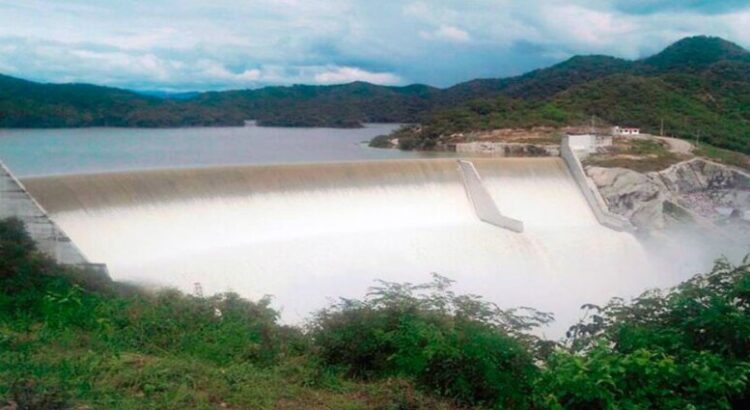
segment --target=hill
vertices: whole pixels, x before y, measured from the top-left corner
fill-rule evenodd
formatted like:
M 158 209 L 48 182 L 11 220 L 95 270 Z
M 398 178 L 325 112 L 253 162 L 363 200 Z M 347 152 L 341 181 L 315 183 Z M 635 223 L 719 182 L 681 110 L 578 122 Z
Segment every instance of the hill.
M 698 36 L 683 39 L 671 45 L 659 53 L 643 60 L 643 64 L 654 68 L 660 71 L 667 71 L 671 70 L 682 71 L 688 70 L 697 71 L 703 70 L 720 61 L 741 61 L 750 62 L 750 53 L 736 44 L 717 37 Z
M 419 128 L 400 131 L 399 138 L 404 148 L 429 149 L 438 145 L 453 133 L 496 128 L 526 128 L 536 126 L 584 125 L 593 116 L 606 123 L 636 126 L 652 133 L 659 133 L 663 123 L 667 135 L 693 139 L 700 135 L 701 140 L 723 148 L 750 153 L 750 53 L 735 44 L 716 38 L 699 36 L 681 40 L 654 56 L 632 62 L 605 57 L 576 57 L 552 67 L 480 87 L 475 82 L 471 88 L 494 88 L 499 95 L 475 99 L 447 109 L 438 109 L 424 117 Z
M 257 120 L 260 125 L 357 127 L 366 122 L 408 122 L 416 120 L 419 114 L 433 107 L 440 90 L 426 85 L 411 85 L 403 87 L 394 87 L 380 86 L 364 82 L 354 82 L 348 84 L 325 86 L 296 85 L 289 87 L 268 87 L 255 90 L 245 90 L 205 93 L 192 100 L 201 105 L 239 111 L 245 118 Z
M 149 127 L 239 125 L 253 118 L 261 125 L 357 127 L 366 122 L 422 123 L 422 133 L 402 134 L 405 148 L 429 149 L 439 143 L 446 133 L 488 128 L 578 125 L 593 115 L 608 123 L 631 124 L 652 132 L 659 129 L 663 120 L 668 134 L 691 139 L 700 134 L 705 141 L 724 148 L 750 153 L 750 53 L 734 43 L 715 37 L 698 36 L 680 40 L 653 56 L 635 62 L 606 56 L 577 56 L 556 65 L 511 78 L 474 80 L 443 89 L 418 84 L 400 87 L 381 86 L 363 82 L 325 86 L 297 85 L 179 95 L 177 99 L 85 84 L 42 84 L 0 75 L 0 127 L 66 127 L 99 126 Z
M 152 127 L 224 125 L 241 125 L 244 119 L 240 117 L 232 117 L 232 112 L 189 102 L 181 102 L 151 97 L 120 89 L 84 84 L 43 84 L 0 75 L 0 127 L 16 127 L 20 128 L 37 127 L 74 127 L 93 126 Z
M 500 94 L 516 98 L 539 99 L 549 97 L 572 86 L 613 74 L 627 71 L 633 66 L 631 62 L 613 57 L 595 56 L 575 56 L 563 62 L 548 68 L 535 70 L 520 76 L 504 79 L 486 79 L 474 80 L 456 85 L 447 89 L 445 93 L 452 100 L 471 99 L 495 96 Z

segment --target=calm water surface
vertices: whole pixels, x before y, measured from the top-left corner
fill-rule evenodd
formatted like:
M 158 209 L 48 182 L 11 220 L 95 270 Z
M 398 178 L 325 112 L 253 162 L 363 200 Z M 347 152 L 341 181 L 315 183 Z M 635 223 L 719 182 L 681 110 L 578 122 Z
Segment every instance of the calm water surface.
M 424 157 L 431 154 L 369 148 L 363 142 L 375 136 L 388 133 L 397 128 L 399 124 L 369 124 L 365 128 L 355 129 L 259 127 L 250 125 L 245 127 L 148 129 L 111 128 L 0 130 L 0 159 L 19 176 L 32 176 L 146 169 L 246 164 L 263 164 L 391 159 Z

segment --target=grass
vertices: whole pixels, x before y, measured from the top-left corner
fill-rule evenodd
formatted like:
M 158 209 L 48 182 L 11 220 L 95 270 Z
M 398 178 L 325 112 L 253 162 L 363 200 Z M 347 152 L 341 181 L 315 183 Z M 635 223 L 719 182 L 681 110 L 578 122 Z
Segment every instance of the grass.
M 609 153 L 592 155 L 584 161 L 585 165 L 597 166 L 610 168 L 617 167 L 630 169 L 640 172 L 650 172 L 662 170 L 676 163 L 692 158 L 692 156 L 680 155 L 670 152 L 664 144 L 658 141 L 641 139 L 620 139 L 613 150 Z M 750 170 L 750 156 L 742 153 L 713 146 L 702 142 L 692 153 L 696 157 L 701 157 L 724 164 L 747 170 Z
M 215 409 L 219 408 L 250 409 L 335 409 L 416 408 L 455 409 L 450 402 L 427 396 L 416 390 L 413 384 L 404 379 L 392 378 L 366 382 L 343 379 L 334 374 L 323 374 L 316 364 L 303 356 L 283 358 L 272 366 L 260 366 L 245 361 L 221 365 L 188 355 L 162 353 L 150 354 L 127 350 L 114 351 L 91 344 L 93 335 L 82 332 L 50 335 L 37 328 L 28 332 L 14 332 L 7 329 L 2 330 L 4 351 L 0 355 L 0 406 L 3 397 L 16 403 L 22 408 L 51 408 L 186 409 Z
M 750 170 L 750 156 L 742 153 L 721 148 L 710 145 L 709 144 L 701 143 L 698 148 L 695 149 L 694 154 L 698 156 L 704 157 L 724 164 L 733 166 L 747 170 Z
M 647 172 L 660 171 L 687 158 L 673 153 L 662 142 L 653 140 L 643 139 L 617 138 L 613 151 L 603 154 L 595 154 L 590 156 L 584 160 L 584 164 L 588 166 L 595 166 L 611 168 L 617 167 L 630 169 L 639 172 Z

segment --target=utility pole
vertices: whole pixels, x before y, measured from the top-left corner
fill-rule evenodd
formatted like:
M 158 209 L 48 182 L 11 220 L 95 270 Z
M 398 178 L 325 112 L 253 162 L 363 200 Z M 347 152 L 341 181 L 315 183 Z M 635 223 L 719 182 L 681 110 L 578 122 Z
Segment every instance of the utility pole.
M 662 117 L 661 121 L 660 130 L 660 136 L 663 137 L 664 135 L 664 120 Z

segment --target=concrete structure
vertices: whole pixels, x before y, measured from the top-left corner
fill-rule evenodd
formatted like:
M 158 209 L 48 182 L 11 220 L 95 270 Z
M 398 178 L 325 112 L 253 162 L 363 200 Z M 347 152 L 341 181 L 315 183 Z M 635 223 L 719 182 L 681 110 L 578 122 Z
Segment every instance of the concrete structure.
M 576 152 L 571 142 L 571 136 L 567 136 L 563 138 L 561 146 L 561 155 L 574 179 L 578 185 L 584 197 L 588 203 L 594 215 L 601 225 L 619 231 L 635 231 L 634 226 L 625 218 L 609 211 L 608 207 L 595 184 L 586 174 Z
M 571 148 L 572 149 L 579 152 L 584 152 L 587 154 L 593 151 L 595 143 L 594 139 L 594 135 L 590 134 L 579 134 L 575 135 L 568 135 L 567 138 L 568 143 Z
M 594 153 L 604 148 L 612 146 L 613 142 L 612 136 L 605 135 L 583 134 L 568 134 L 567 137 L 571 148 L 581 157 L 585 157 L 592 153 Z
M 640 130 L 639 128 L 631 127 L 625 127 L 615 126 L 612 131 L 613 135 L 620 136 L 636 135 L 640 135 Z
M 68 237 L 49 217 L 47 213 L 27 191 L 23 184 L 16 178 L 4 164 L 0 161 L 0 219 L 12 217 L 20 219 L 24 224 L 31 238 L 37 242 L 37 248 L 59 263 L 71 265 L 91 265 L 75 245 Z M 99 270 L 107 270 L 101 265 L 93 265 Z
M 600 135 L 596 134 L 598 135 L 594 135 L 594 147 L 596 151 L 600 150 L 604 148 L 611 147 L 613 144 L 613 137 L 610 135 Z
M 523 231 L 523 222 L 502 215 L 498 209 L 496 204 L 483 184 L 478 172 L 472 162 L 464 160 L 457 160 L 463 179 L 467 195 L 479 219 L 490 224 L 519 233 Z
M 555 144 L 541 144 L 519 143 L 493 142 L 469 142 L 467 143 L 455 143 L 455 150 L 457 153 L 489 155 L 501 157 L 533 157 L 560 156 L 559 145 Z

